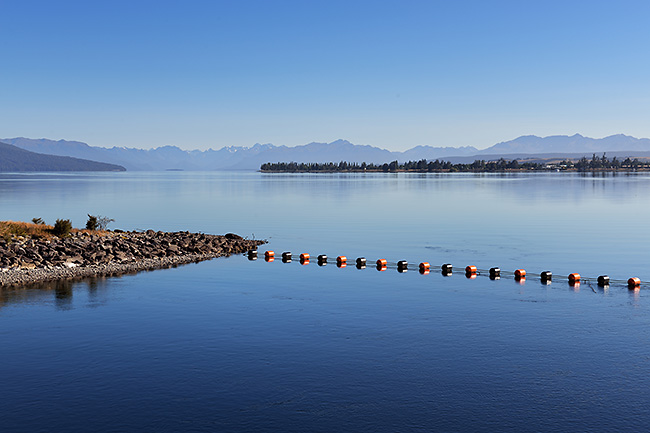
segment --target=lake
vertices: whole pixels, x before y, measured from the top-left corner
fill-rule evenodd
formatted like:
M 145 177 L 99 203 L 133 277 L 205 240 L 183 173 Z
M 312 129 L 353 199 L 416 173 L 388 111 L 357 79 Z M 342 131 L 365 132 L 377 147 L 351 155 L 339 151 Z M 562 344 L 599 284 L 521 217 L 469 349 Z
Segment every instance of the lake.
M 110 228 L 240 234 L 245 237 L 268 240 L 256 261 L 237 256 L 136 275 L 0 290 L 0 372 L 0 432 L 152 431 L 163 432 L 333 431 L 376 432 L 415 431 L 640 431 L 650 422 L 650 299 L 646 283 L 632 291 L 621 283 L 602 289 L 593 280 L 602 273 L 621 281 L 633 276 L 650 282 L 649 255 L 650 174 L 613 174 L 544 173 L 536 174 L 267 174 L 248 172 L 130 172 L 0 174 L 0 220 L 71 219 L 75 227 L 83 227 L 89 213 L 116 219 Z M 528 270 L 527 280 L 466 278 L 462 270 L 466 265 Z M 264 262 L 263 251 L 311 253 L 310 264 Z M 375 270 L 376 259 L 408 260 L 409 272 Z M 581 285 L 570 286 L 565 277 L 575 271 L 584 277 Z M 431 262 L 431 274 L 419 275 L 417 263 Z M 553 271 L 553 283 L 541 284 L 540 271 Z M 453 276 L 440 275 L 440 264 L 453 263 Z M 338 269 L 334 257 L 347 255 L 349 266 Z M 367 269 L 355 269 L 354 258 L 367 257 Z M 318 253 L 330 256 L 327 266 L 316 265 Z

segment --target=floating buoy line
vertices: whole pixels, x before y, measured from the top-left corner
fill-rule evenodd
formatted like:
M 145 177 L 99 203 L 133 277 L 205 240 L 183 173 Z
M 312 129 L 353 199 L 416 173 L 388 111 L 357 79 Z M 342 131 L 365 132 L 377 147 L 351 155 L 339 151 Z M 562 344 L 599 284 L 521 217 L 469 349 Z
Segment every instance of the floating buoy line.
M 596 278 L 581 277 L 579 273 L 571 273 L 566 277 L 568 284 L 574 287 L 579 287 L 582 282 L 589 284 L 593 281 L 602 288 L 607 288 L 611 285 L 625 285 L 631 290 L 638 290 L 641 286 L 641 280 L 637 277 L 632 277 L 626 280 L 612 279 L 607 275 L 601 275 Z M 486 276 L 493 281 L 505 277 L 511 278 L 521 283 L 526 281 L 527 274 L 525 269 L 517 269 L 511 272 L 502 270 L 496 266 L 489 269 L 480 269 L 473 265 L 469 265 L 461 269 L 467 279 L 474 279 L 480 276 Z M 409 263 L 405 260 L 390 262 L 385 259 L 378 259 L 374 263 L 370 262 L 364 257 L 359 257 L 350 264 L 361 270 L 371 266 L 376 268 L 380 273 L 389 269 L 404 273 L 409 270 Z M 344 268 L 348 266 L 348 258 L 342 255 L 332 259 L 322 253 L 316 257 L 315 262 L 320 266 L 324 266 L 330 263 L 335 263 L 338 268 Z M 295 255 L 287 251 L 280 255 L 282 263 L 289 263 L 295 260 L 302 265 L 308 265 L 313 258 L 307 253 Z M 440 266 L 440 271 L 443 276 L 451 277 L 455 271 L 452 264 L 447 263 Z M 427 262 L 420 262 L 417 267 L 419 274 L 426 275 L 432 271 L 431 264 Z M 550 284 L 553 279 L 552 271 L 544 271 L 539 274 L 539 280 L 544 284 Z M 264 260 L 271 263 L 276 259 L 274 251 L 269 250 L 264 252 Z M 258 250 L 250 250 L 247 254 L 249 261 L 258 260 Z

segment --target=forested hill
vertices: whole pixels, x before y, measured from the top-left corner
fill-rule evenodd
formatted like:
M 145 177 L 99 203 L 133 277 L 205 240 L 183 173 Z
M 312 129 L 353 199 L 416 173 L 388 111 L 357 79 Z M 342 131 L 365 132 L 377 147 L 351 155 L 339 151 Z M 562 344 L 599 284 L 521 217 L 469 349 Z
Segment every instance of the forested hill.
M 323 164 L 315 163 L 282 162 L 261 164 L 260 172 L 295 173 L 315 173 L 322 172 L 326 173 L 339 172 L 430 172 L 492 172 L 529 171 L 533 170 L 540 171 L 614 171 L 621 170 L 625 171 L 650 170 L 650 165 L 647 161 L 643 162 L 636 158 L 632 160 L 628 158 L 622 161 L 615 157 L 609 160 L 604 153 L 601 158 L 594 154 L 590 160 L 584 157 L 574 161 L 570 160 L 537 162 L 499 159 L 494 161 L 476 160 L 472 163 L 465 164 L 439 160 L 429 161 L 423 159 L 419 161 L 411 161 L 401 164 L 396 160 L 389 163 L 375 165 L 364 163 L 359 164 L 342 161 L 338 163 L 331 162 Z
M 21 149 L 15 146 L 0 142 L 0 172 L 25 172 L 48 171 L 126 171 L 124 167 L 117 165 L 70 157 L 49 155 L 32 152 Z

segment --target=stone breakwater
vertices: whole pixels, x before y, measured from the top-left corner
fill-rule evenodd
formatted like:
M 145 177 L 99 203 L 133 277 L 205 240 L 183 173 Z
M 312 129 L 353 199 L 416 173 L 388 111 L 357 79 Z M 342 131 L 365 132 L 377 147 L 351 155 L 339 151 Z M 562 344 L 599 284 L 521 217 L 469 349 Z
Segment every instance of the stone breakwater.
M 119 231 L 95 233 L 91 232 L 77 232 L 67 237 L 35 238 L 18 236 L 8 240 L 0 237 L 0 287 L 30 284 L 63 279 L 118 275 L 140 271 L 157 269 L 241 253 L 254 249 L 265 241 L 248 240 L 231 233 L 222 236 L 185 232 L 157 232 L 149 230 L 145 232 L 125 232 Z

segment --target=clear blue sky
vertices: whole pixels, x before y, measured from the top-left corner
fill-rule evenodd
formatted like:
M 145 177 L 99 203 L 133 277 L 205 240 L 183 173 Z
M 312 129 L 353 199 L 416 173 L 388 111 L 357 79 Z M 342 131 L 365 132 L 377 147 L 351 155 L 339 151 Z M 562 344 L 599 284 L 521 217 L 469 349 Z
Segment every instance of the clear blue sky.
M 0 136 L 80 140 L 99 146 L 154 147 L 173 144 L 186 149 L 220 148 L 227 145 L 250 146 L 257 142 L 293 146 L 313 141 L 332 141 L 339 138 L 395 150 L 403 150 L 417 145 L 485 147 L 526 134 L 547 135 L 579 133 L 596 138 L 618 133 L 650 138 L 650 2 L 646 1 L 272 1 L 55 1 L 3 0 L 0 4 L 1 29 L 0 46 Z

